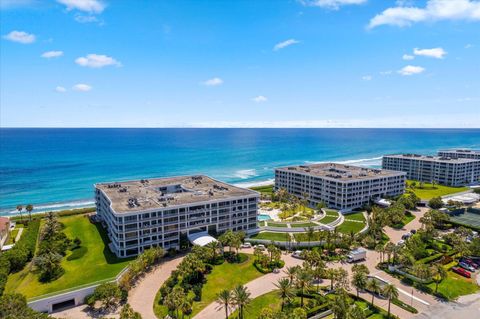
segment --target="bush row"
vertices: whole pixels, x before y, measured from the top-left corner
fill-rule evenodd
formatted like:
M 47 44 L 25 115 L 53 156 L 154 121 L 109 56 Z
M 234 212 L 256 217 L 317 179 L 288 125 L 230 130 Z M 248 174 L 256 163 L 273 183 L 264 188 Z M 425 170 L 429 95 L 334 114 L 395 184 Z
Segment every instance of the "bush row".
M 414 314 L 417 314 L 418 312 L 419 311 L 415 308 L 411 306 L 396 298 L 394 299 L 392 299 L 392 303 L 405 310 L 410 312 Z
M 22 269 L 32 258 L 34 254 L 40 225 L 40 220 L 32 220 L 29 224 L 28 228 L 24 229 L 22 236 L 12 249 L 0 255 L 0 296 L 3 294 L 8 277 L 11 272 L 16 272 Z

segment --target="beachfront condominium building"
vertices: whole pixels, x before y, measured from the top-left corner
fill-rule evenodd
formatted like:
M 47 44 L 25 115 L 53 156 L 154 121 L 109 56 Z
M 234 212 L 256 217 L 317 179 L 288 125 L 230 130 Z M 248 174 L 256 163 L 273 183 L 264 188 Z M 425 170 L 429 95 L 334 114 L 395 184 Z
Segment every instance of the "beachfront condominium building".
M 136 255 L 153 246 L 159 246 L 165 249 L 173 248 L 178 249 L 180 244 L 181 237 L 186 238 L 191 235 L 202 233 L 221 233 L 229 229 L 249 233 L 257 231 L 257 207 L 259 196 L 257 192 L 227 184 L 201 175 L 131 181 L 114 183 L 103 183 L 95 185 L 97 214 L 107 228 L 108 235 L 111 240 L 110 249 L 119 257 L 127 257 Z
M 405 173 L 401 172 L 330 163 L 283 167 L 275 170 L 275 189 L 278 190 L 282 188 L 286 189 L 289 193 L 298 197 L 307 197 L 311 206 L 316 206 L 319 202 L 324 202 L 328 207 L 338 209 L 344 211 L 350 211 L 357 208 L 360 208 L 371 201 L 378 199 L 385 196 L 395 196 L 403 194 L 405 186 Z
M 455 158 L 434 156 L 429 156 L 413 154 L 401 154 L 397 155 L 388 155 L 383 157 L 382 164 L 382 168 L 406 172 L 408 179 L 426 182 L 433 182 L 444 185 L 451 186 L 460 186 L 477 183 L 480 178 L 480 159 Z
M 476 159 L 480 159 L 480 150 L 460 149 L 450 149 L 446 150 L 442 150 L 438 151 L 438 156 L 443 157 L 447 157 L 455 159 L 460 158 Z

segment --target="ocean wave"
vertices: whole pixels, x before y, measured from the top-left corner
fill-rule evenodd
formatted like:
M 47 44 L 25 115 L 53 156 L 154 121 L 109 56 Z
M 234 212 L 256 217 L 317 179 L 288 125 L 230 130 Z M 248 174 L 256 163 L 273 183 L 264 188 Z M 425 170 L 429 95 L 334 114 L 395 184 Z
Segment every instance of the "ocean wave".
M 41 204 L 37 206 L 34 206 L 32 213 L 42 213 L 46 212 L 55 211 L 65 210 L 79 208 L 90 207 L 95 205 L 95 202 L 91 200 L 79 200 L 77 201 L 65 202 L 45 204 Z M 0 216 L 13 215 L 19 215 L 18 211 L 15 209 L 9 209 L 0 211 Z M 23 213 L 26 213 L 24 209 Z
M 257 181 L 247 182 L 235 183 L 232 185 L 239 187 L 248 188 L 252 187 L 265 186 L 274 184 L 274 179 L 269 179 L 267 180 Z
M 369 166 L 376 166 L 381 165 L 382 156 L 379 157 L 367 158 L 358 159 L 344 160 L 337 161 L 339 160 L 325 161 L 315 161 L 317 162 L 311 161 L 305 161 L 305 163 L 310 164 L 334 163 L 350 165 Z
M 237 178 L 244 179 L 246 179 L 258 176 L 256 169 L 242 169 L 244 170 L 239 170 L 235 172 L 233 176 Z

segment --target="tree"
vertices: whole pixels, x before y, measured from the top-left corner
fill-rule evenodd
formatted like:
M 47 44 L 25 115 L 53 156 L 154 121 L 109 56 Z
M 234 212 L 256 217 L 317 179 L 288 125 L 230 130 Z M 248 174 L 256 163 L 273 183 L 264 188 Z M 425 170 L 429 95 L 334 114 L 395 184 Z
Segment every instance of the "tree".
M 373 279 L 368 280 L 367 285 L 367 289 L 371 292 L 372 296 L 372 302 L 371 300 L 372 305 L 374 305 L 374 301 L 375 295 L 376 294 L 378 293 L 380 289 L 380 285 L 379 285 L 378 281 L 372 278 Z
M 366 274 L 362 272 L 354 272 L 352 278 L 352 284 L 356 289 L 357 293 L 357 297 L 359 297 L 359 292 L 360 290 L 364 290 L 366 288 L 368 280 Z
M 107 309 L 117 306 L 122 296 L 121 291 L 117 284 L 113 282 L 107 282 L 109 283 L 104 283 L 96 287 L 93 294 L 95 300 L 102 302 L 102 308 Z
M 339 268 L 338 270 L 337 268 L 336 275 L 335 289 L 336 291 L 343 290 L 348 290 L 349 286 L 348 279 L 348 273 L 345 269 L 341 268 Z
M 43 282 L 47 282 L 55 279 L 59 277 L 63 274 L 63 269 L 60 265 L 62 258 L 60 254 L 53 252 L 48 252 L 34 258 L 33 263 L 40 271 L 40 280 Z
M 415 264 L 413 268 L 413 273 L 420 279 L 424 281 L 430 279 L 432 274 L 430 269 L 428 265 L 424 264 Z
M 293 283 L 299 270 L 300 270 L 300 266 L 289 266 L 291 267 L 287 267 L 285 271 L 284 270 L 285 273 L 288 277 L 290 281 L 291 282 Z
M 331 283 L 330 282 L 331 287 L 330 290 L 333 290 L 334 284 L 336 277 L 337 273 L 336 269 L 331 268 L 327 268 L 329 269 L 326 269 L 326 278 L 328 278 L 329 279 Z
M 243 319 L 244 317 L 244 309 L 248 306 L 251 301 L 250 297 L 250 293 L 245 286 L 239 285 L 237 285 L 233 290 L 233 298 L 234 304 L 238 307 L 239 311 L 239 319 Z
M 134 311 L 128 303 L 122 307 L 122 309 L 120 313 L 120 319 L 142 319 L 140 313 Z
M 398 298 L 399 293 L 398 290 L 395 285 L 391 284 L 388 284 L 384 287 L 383 292 L 383 293 L 388 300 L 388 318 L 390 317 L 391 309 L 391 303 L 392 299 L 394 299 Z
M 329 302 L 329 307 L 333 313 L 336 319 L 345 319 L 347 315 L 347 313 L 351 303 L 351 301 L 347 294 L 344 290 L 339 290 Z
M 431 269 L 432 279 L 434 280 L 435 284 L 435 293 L 437 293 L 439 283 L 448 277 L 448 274 L 442 264 L 438 263 L 437 263 L 433 265 Z
M 284 309 L 285 301 L 289 302 L 295 296 L 294 291 L 292 286 L 292 282 L 287 278 L 283 278 L 279 279 L 277 284 L 274 285 L 279 289 L 279 295 L 282 300 L 281 309 L 282 312 Z
M 219 303 L 225 310 L 225 318 L 228 319 L 228 314 L 229 308 L 233 303 L 233 297 L 231 291 L 225 289 L 221 291 L 220 291 L 217 296 L 217 303 Z
M 303 307 L 304 303 L 303 304 L 304 298 L 304 291 L 310 287 L 311 279 L 312 281 L 312 276 L 310 272 L 306 269 L 300 269 L 296 275 L 296 283 L 297 287 L 300 291 L 301 303 L 301 307 Z
M 205 247 L 211 250 L 212 256 L 211 260 L 214 262 L 216 261 L 217 257 L 217 253 L 220 248 L 220 243 L 217 241 L 211 241 L 213 242 L 209 242 Z
M 184 291 L 182 287 L 177 286 L 173 288 L 173 290 L 167 296 L 164 302 L 168 309 L 171 313 L 175 313 L 175 317 L 178 319 L 179 317 L 179 312 L 180 308 L 182 305 L 186 296 Z
M 365 313 L 360 307 L 355 304 L 353 304 L 348 310 L 347 314 L 346 319 L 364 319 L 366 318 Z
M 17 205 L 17 206 L 16 208 L 20 215 L 21 220 L 23 223 L 23 217 L 22 213 L 23 209 L 23 205 Z
M 438 209 L 442 207 L 443 207 L 443 202 L 441 198 L 442 197 L 433 197 L 433 198 L 429 200 L 428 205 L 430 207 L 433 209 Z
M 35 311 L 29 307 L 28 307 L 26 299 L 23 295 L 16 293 L 12 294 L 5 294 L 0 297 L 0 318 L 11 319 L 46 319 L 53 318 L 46 314 L 40 313 Z
M 32 210 L 33 212 L 33 206 L 32 204 L 28 204 L 25 209 L 26 209 L 29 215 L 29 219 L 30 221 L 32 220 L 31 215 Z
M 264 309 L 263 307 L 259 315 L 258 319 L 275 319 L 276 317 L 276 315 L 272 309 L 268 307 L 265 307 Z
M 304 309 L 300 308 L 295 308 L 292 313 L 290 317 L 292 319 L 307 319 L 307 313 Z

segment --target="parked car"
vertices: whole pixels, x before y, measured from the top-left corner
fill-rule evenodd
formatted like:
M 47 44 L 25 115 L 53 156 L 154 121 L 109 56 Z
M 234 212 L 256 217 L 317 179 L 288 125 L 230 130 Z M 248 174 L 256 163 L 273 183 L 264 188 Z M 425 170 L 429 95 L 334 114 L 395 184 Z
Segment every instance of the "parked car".
M 257 244 L 259 245 L 255 245 L 254 248 L 258 248 L 263 251 L 266 249 L 264 245 L 262 244 Z
M 416 234 L 417 230 L 416 232 L 416 229 L 413 229 L 409 231 L 413 234 Z
M 476 271 L 474 270 L 476 269 L 472 266 L 464 262 L 459 262 L 459 264 L 458 265 L 463 268 L 472 272 Z
M 412 233 L 407 233 L 401 236 L 402 240 L 406 240 L 410 238 L 412 235 Z
M 460 262 L 463 262 L 475 268 L 476 269 L 480 268 L 479 267 L 479 265 L 472 260 L 468 258 L 462 258 L 461 257 Z
M 301 250 L 296 250 L 298 251 L 294 251 L 292 254 L 292 257 L 298 258 L 302 258 L 303 257 L 302 252 Z
M 397 242 L 397 245 L 400 246 L 404 244 L 405 242 L 405 240 L 401 240 Z
M 471 273 L 462 268 L 458 267 L 454 267 L 450 268 L 456 273 L 461 275 L 467 278 L 471 278 Z
M 241 247 L 242 248 L 251 248 L 252 247 L 251 243 L 247 242 L 246 242 L 242 244 Z

